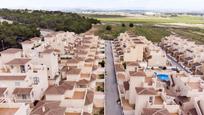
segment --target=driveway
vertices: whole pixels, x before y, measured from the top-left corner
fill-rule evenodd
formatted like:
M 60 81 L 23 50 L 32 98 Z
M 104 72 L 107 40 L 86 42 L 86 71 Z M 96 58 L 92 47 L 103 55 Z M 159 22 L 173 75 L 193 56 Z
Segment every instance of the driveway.
M 105 66 L 107 74 L 107 75 L 105 83 L 105 111 L 106 115 L 123 115 L 122 113 L 122 109 L 120 105 L 118 105 L 117 101 L 119 98 L 118 90 L 117 85 L 115 70 L 114 65 L 113 55 L 112 50 L 112 46 L 110 41 L 106 41 L 105 53 L 106 55 L 106 68 Z

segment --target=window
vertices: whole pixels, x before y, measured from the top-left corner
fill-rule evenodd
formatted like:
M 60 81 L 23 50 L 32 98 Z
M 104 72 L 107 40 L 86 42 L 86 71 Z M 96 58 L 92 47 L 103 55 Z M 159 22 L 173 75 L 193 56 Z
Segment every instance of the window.
M 39 82 L 39 77 L 33 77 L 33 82 L 36 86 Z
M 153 104 L 153 97 L 151 95 L 149 98 L 149 103 Z
M 15 86 L 20 86 L 20 82 L 15 82 Z
M 26 94 L 22 94 L 22 99 L 26 99 L 27 98 Z
M 25 73 L 25 66 L 24 65 L 20 65 L 20 69 L 22 73 Z

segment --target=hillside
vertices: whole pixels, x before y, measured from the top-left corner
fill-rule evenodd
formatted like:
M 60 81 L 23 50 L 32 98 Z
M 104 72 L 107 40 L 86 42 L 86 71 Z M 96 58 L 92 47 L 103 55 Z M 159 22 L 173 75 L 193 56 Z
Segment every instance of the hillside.
M 0 39 L 1 43 L 0 46 L 0 50 L 2 50 L 3 49 L 2 44 L 4 45 L 4 48 L 13 47 L 20 47 L 19 42 L 22 41 L 29 39 L 33 37 L 40 36 L 40 31 L 34 26 L 22 24 L 15 23 L 11 24 L 6 23 L 8 22 L 2 22 L 4 23 L 0 23 Z
M 58 31 L 69 31 L 77 33 L 87 32 L 85 31 L 89 30 L 92 26 L 92 24 L 100 23 L 101 22 L 97 20 L 92 18 L 86 18 L 77 14 L 73 13 L 66 13 L 58 11 L 39 11 L 19 10 L 15 10 L 1 9 L 0 12 L 0 16 L 4 18 L 5 19 L 11 20 L 15 22 L 32 25 L 45 29 L 50 29 Z

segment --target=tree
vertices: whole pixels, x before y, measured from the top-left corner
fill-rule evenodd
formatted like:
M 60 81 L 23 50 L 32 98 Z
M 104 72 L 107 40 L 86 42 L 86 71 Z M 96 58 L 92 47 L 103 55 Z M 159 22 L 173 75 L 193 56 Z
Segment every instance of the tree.
M 27 10 L 15 10 L 1 9 L 0 12 L 0 16 L 6 19 L 11 20 L 18 23 L 29 25 L 34 25 L 37 27 L 46 29 L 50 29 L 58 31 L 71 31 L 77 33 L 81 33 L 85 32 L 91 28 L 92 26 L 92 24 L 96 24 L 101 22 L 100 21 L 92 18 L 88 18 L 83 16 L 81 16 L 75 13 L 68 13 L 57 11 L 39 11 L 37 10 L 30 12 Z
M 111 31 L 112 29 L 112 28 L 109 24 L 107 27 L 106 25 L 106 30 Z
M 126 26 L 123 22 L 121 26 L 124 27 Z
M 103 60 L 100 62 L 98 63 L 102 66 L 100 67 L 105 67 L 105 61 Z
M 4 47 L 7 48 L 12 47 L 16 47 L 20 48 L 21 47 L 19 43 L 19 42 L 30 39 L 30 38 L 35 37 L 39 37 L 40 35 L 40 31 L 35 27 L 28 25 L 16 23 L 10 24 L 6 22 L 4 22 L 4 23 L 0 25 L 0 40 L 4 41 L 3 42 Z M 2 44 L 0 44 L 1 50 L 2 48 Z
M 131 23 L 130 22 L 129 27 L 134 27 L 134 25 L 135 24 Z

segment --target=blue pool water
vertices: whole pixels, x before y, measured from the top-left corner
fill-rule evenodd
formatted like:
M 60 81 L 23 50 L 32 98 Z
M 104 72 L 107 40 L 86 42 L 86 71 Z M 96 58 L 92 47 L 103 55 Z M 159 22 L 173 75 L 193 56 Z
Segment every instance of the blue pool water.
M 169 75 L 167 74 L 159 74 L 155 73 L 158 78 L 163 81 L 169 81 Z

